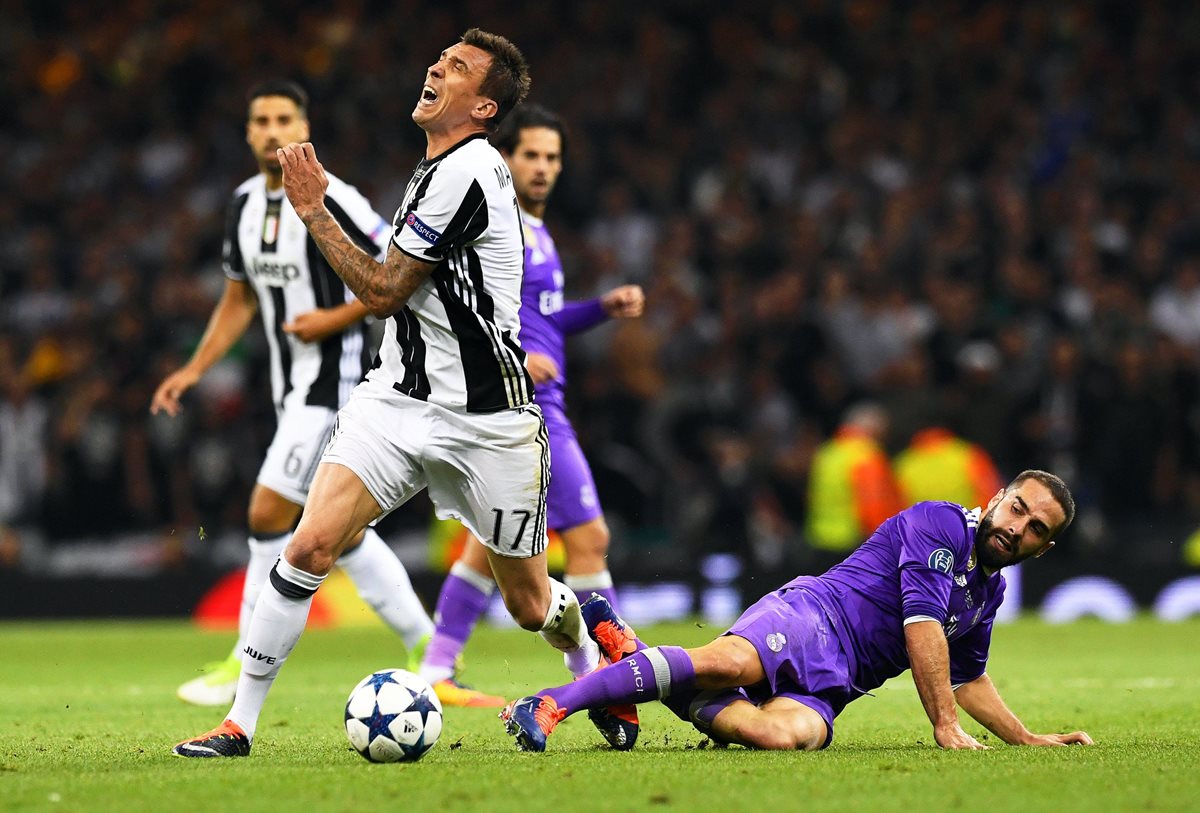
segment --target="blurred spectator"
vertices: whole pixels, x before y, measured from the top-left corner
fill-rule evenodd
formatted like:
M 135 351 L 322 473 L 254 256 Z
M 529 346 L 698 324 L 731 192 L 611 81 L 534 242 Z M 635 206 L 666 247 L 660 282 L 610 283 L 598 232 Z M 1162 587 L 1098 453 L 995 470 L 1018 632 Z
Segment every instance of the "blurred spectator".
M 590 2 L 555 6 L 557 36 L 545 36 L 546 3 L 440 3 L 412 26 L 412 3 L 280 1 L 269 10 L 249 3 L 214 18 L 212 4 L 8 4 L 0 37 L 0 175 L 9 194 L 0 202 L 0 328 L 26 384 L 0 392 L 4 414 L 42 415 L 47 488 L 22 490 L 23 513 L 55 535 L 190 523 L 237 524 L 274 417 L 245 391 L 265 391 L 262 337 L 250 334 L 228 361 L 234 394 L 201 394 L 190 423 L 169 429 L 145 414 L 149 386 L 190 354 L 216 299 L 224 195 L 252 169 L 240 126 L 243 89 L 264 76 L 293 75 L 314 97 L 313 141 L 382 208 L 395 201 L 420 154 L 419 132 L 374 125 L 406 119 L 420 90 L 428 41 L 451 42 L 471 24 L 504 31 L 530 56 L 534 100 L 562 110 L 572 129 L 570 170 L 562 178 L 555 231 L 577 296 L 635 280 L 649 292 L 641 325 L 596 333 L 573 349 L 573 405 L 585 450 L 629 496 L 612 520 L 669 536 L 683 561 L 696 546 L 738 549 L 765 535 L 800 541 L 814 448 L 834 434 L 848 405 L 869 398 L 893 413 L 892 451 L 929 420 L 926 406 L 947 400 L 973 415 L 960 434 L 989 453 L 1005 476 L 1034 462 L 1067 477 L 1088 517 L 1098 508 L 1109 532 L 1151 512 L 1164 523 L 1200 521 L 1200 171 L 1200 4 L 1171 0 L 1126 4 L 1021 0 L 936 5 L 831 1 L 731 5 L 710 0 L 671 0 L 629 8 Z M 24 471 L 27 452 L 0 446 L 0 469 Z
M 897 456 L 894 462 L 895 475 L 904 505 L 909 506 L 921 501 L 942 500 L 955 502 L 968 508 L 985 506 L 1004 484 L 991 458 L 982 448 L 963 439 L 944 427 L 933 426 L 921 430 L 914 436 L 909 446 Z
M 809 544 L 825 551 L 844 552 L 854 548 L 870 535 L 878 525 L 902 508 L 890 462 L 882 446 L 888 427 L 887 413 L 877 404 L 863 403 L 850 408 L 836 434 L 816 450 L 809 479 L 808 518 L 805 535 Z

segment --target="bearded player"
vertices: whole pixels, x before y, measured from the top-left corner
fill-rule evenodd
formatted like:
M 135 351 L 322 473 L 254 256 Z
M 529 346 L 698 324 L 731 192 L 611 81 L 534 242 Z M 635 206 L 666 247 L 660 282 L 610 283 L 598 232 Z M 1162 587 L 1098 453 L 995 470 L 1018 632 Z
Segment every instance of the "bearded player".
M 588 600 L 582 608 L 591 633 L 614 664 L 576 682 L 514 701 L 501 715 L 521 750 L 541 751 L 558 722 L 571 713 L 595 706 L 661 700 L 676 714 L 719 742 L 764 749 L 823 749 L 832 742 L 836 715 L 849 703 L 909 668 L 938 745 L 947 749 L 986 749 L 960 726 L 959 707 L 1007 744 L 1052 746 L 1093 742 L 1086 733 L 1038 734 L 1030 732 L 1003 701 L 986 671 L 993 622 L 1004 595 L 1003 567 L 1045 554 L 1074 517 L 1075 503 L 1064 481 L 1050 473 L 1027 469 L 992 498 L 983 514 L 949 502 L 922 502 L 886 520 L 862 546 L 821 576 L 800 576 L 752 605 L 721 638 L 692 650 L 669 646 L 645 647 L 600 596 Z

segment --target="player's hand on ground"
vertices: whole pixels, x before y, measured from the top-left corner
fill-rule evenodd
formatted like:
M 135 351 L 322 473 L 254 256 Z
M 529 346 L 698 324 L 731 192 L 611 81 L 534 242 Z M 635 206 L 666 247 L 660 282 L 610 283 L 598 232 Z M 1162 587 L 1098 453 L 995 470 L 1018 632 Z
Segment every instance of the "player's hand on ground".
M 309 142 L 290 144 L 278 150 L 277 154 L 283 173 L 284 190 L 298 216 L 304 221 L 323 208 L 325 193 L 329 182 L 322 165 L 317 159 L 313 145 Z
M 1031 739 L 1024 744 L 1036 746 L 1061 746 L 1077 744 L 1082 745 L 1092 745 L 1094 740 L 1085 732 L 1077 731 L 1066 734 L 1054 734 L 1032 735 Z
M 185 392 L 197 383 L 200 376 L 188 368 L 184 367 L 174 372 L 162 381 L 153 395 L 150 408 L 151 414 L 157 414 L 163 412 L 172 417 L 177 416 L 182 408 L 180 399 Z
M 632 318 L 640 316 L 643 312 L 645 299 L 643 289 L 637 285 L 625 285 L 614 289 L 606 294 L 601 298 L 601 303 L 606 313 L 613 318 Z
M 955 723 L 940 727 L 935 727 L 934 731 L 936 743 L 942 748 L 950 750 L 989 750 L 987 746 L 984 746 L 963 730 L 959 724 Z
M 293 335 L 302 342 L 309 343 L 318 342 L 337 332 L 340 326 L 330 309 L 316 309 L 304 313 L 298 314 L 293 320 L 282 325 L 282 330 L 286 333 Z
M 556 379 L 559 375 L 559 370 L 552 358 L 544 354 L 529 351 L 526 358 L 526 368 L 535 384 L 541 384 Z

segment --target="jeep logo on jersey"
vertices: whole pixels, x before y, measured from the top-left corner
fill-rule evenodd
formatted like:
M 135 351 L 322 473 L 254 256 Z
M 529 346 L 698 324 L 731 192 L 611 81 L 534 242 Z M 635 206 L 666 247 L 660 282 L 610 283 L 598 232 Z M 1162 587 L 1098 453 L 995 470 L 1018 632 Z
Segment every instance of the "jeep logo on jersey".
M 948 549 L 942 548 L 936 550 L 931 553 L 928 559 L 928 566 L 932 569 L 946 574 L 950 574 L 954 566 L 954 558 L 952 552 Z
M 441 234 L 430 227 L 418 218 L 415 214 L 410 212 L 405 219 L 405 223 L 421 238 L 432 245 L 438 243 L 441 238 Z
M 296 264 L 267 261 L 256 257 L 250 268 L 251 275 L 269 285 L 282 285 L 300 278 L 301 270 Z

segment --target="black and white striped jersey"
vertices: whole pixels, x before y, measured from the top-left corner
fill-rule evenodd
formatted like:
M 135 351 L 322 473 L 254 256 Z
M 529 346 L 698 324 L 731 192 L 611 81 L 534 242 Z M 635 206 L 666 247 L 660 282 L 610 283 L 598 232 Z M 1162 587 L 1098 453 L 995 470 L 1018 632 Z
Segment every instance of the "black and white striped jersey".
M 333 307 L 353 300 L 353 295 L 328 264 L 282 190 L 268 192 L 265 175 L 259 174 L 242 183 L 235 191 L 227 214 L 222 266 L 227 278 L 250 283 L 256 293 L 270 350 L 273 399 L 278 411 L 295 404 L 339 408 L 366 373 L 370 357 L 364 324 L 360 322 L 318 343 L 305 343 L 283 331 L 283 325 L 312 309 Z M 389 225 L 356 189 L 330 174 L 325 204 L 352 241 L 377 258 L 384 256 L 390 237 Z
M 511 175 L 500 153 L 477 133 L 433 159 L 420 161 L 393 221 L 392 240 L 397 249 L 421 261 L 437 263 L 434 272 L 411 297 L 405 307 L 388 319 L 378 358 L 368 378 L 384 381 L 404 395 L 468 412 L 493 412 L 531 404 L 534 388 L 524 366 L 525 355 L 519 344 L 519 314 L 524 252 L 523 237 Z

